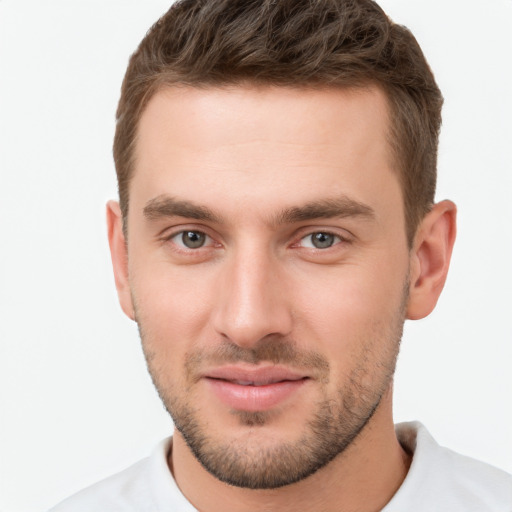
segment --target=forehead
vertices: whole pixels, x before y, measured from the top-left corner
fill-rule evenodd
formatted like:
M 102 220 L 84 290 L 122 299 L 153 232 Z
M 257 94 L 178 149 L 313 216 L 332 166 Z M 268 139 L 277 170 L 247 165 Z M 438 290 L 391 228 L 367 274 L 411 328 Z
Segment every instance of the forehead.
M 248 86 L 200 88 L 180 86 L 163 88 L 154 94 L 142 114 L 138 129 L 139 141 L 146 142 L 146 136 L 154 139 L 155 131 L 164 128 L 168 135 L 172 136 L 175 145 L 189 146 L 196 150 L 199 145 L 205 149 L 222 146 L 229 139 L 230 143 L 247 142 L 247 136 L 284 143 L 301 144 L 339 144 L 342 138 L 347 138 L 351 133 L 358 137 L 362 131 L 374 139 L 388 135 L 388 102 L 384 92 L 376 86 L 353 88 L 302 88 L 258 86 Z M 142 155 L 139 143 L 136 156 Z
M 145 202 L 163 194 L 193 200 L 213 209 L 239 206 L 243 211 L 257 205 L 259 209 L 281 207 L 337 195 L 348 195 L 359 201 L 385 200 L 388 188 L 396 196 L 398 181 L 392 166 L 388 141 L 388 108 L 385 94 L 375 87 L 352 89 L 296 89 L 281 87 L 233 87 L 215 88 L 169 87 L 159 91 L 149 102 L 140 120 L 135 155 L 135 172 L 130 186 L 131 206 L 141 209 Z

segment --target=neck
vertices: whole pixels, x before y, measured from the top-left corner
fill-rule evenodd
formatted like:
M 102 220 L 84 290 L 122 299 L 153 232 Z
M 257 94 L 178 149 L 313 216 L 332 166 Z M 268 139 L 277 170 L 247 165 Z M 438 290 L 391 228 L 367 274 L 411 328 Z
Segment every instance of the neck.
M 392 419 L 391 391 L 389 389 L 371 419 L 348 448 L 326 466 L 300 482 L 273 490 L 251 490 L 231 486 L 220 481 L 207 472 L 194 457 L 179 432 L 174 435 L 172 453 L 169 457 L 169 464 L 179 488 L 196 509 L 202 512 L 222 510 L 226 512 L 275 511 L 285 512 L 298 510 L 316 512 L 320 510 L 327 512 L 375 512 L 381 510 L 390 500 L 405 479 L 410 463 L 410 458 L 404 451 L 397 440 Z

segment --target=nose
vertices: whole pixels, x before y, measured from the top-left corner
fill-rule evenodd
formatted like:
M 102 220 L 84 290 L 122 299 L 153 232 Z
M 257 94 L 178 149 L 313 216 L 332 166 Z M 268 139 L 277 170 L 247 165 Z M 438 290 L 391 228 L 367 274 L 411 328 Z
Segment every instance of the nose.
M 219 277 L 219 291 L 213 316 L 213 324 L 216 331 L 226 339 L 241 347 L 251 348 L 267 336 L 285 336 L 290 334 L 292 327 L 292 317 L 290 305 L 287 299 L 286 283 L 277 258 L 255 247 L 237 251 L 223 263 L 224 267 Z

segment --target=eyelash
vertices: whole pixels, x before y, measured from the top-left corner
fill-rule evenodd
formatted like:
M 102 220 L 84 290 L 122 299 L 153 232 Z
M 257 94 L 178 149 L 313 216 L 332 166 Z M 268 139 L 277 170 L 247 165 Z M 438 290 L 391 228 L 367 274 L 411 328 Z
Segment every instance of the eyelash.
M 172 233 L 162 238 L 162 242 L 168 243 L 170 242 L 178 248 L 177 250 L 185 252 L 194 252 L 200 249 L 207 248 L 215 245 L 213 237 L 209 236 L 205 231 L 198 229 L 182 229 Z M 205 243 L 197 248 L 193 248 L 187 247 L 182 243 L 172 240 L 180 236 L 182 237 L 186 233 L 193 233 L 205 236 Z M 216 244 L 219 246 L 221 244 Z
M 322 235 L 332 237 L 336 240 L 332 244 L 327 247 L 319 248 L 321 247 L 307 247 L 307 249 L 311 249 L 319 251 L 325 251 L 341 243 L 348 242 L 348 239 L 340 235 L 341 234 L 331 232 L 327 230 L 318 230 L 309 233 L 299 239 L 297 245 L 308 238 L 312 240 L 313 235 Z M 312 241 L 312 245 L 314 245 Z
M 170 242 L 174 245 L 177 251 L 189 253 L 196 252 L 200 249 L 206 249 L 213 246 L 221 247 L 221 243 L 215 243 L 214 238 L 204 231 L 199 229 L 181 229 L 181 230 L 173 232 L 167 236 L 163 237 L 162 241 L 167 243 Z M 342 235 L 328 230 L 323 230 L 319 230 L 311 231 L 299 238 L 298 241 L 291 244 L 291 247 L 301 247 L 305 249 L 322 252 L 324 252 L 342 243 L 349 243 L 352 241 L 347 237 Z M 182 241 L 172 241 L 179 236 L 183 237 L 185 233 L 194 233 L 205 237 L 205 242 L 201 245 L 197 247 L 186 247 Z M 335 238 L 332 244 L 325 247 L 313 247 L 314 243 L 312 241 L 310 247 L 305 247 L 300 243 L 309 238 L 312 240 L 313 235 L 321 235 Z

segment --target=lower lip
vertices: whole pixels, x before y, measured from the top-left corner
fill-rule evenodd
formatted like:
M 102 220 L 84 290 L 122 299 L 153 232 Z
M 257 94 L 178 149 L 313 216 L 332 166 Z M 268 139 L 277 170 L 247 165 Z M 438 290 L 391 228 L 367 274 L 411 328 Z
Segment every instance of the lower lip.
M 303 386 L 307 379 L 303 379 L 292 381 L 284 381 L 261 386 L 246 386 L 223 380 L 207 378 L 206 380 L 209 384 L 218 398 L 232 409 L 251 412 L 264 411 L 272 408 L 282 403 Z

